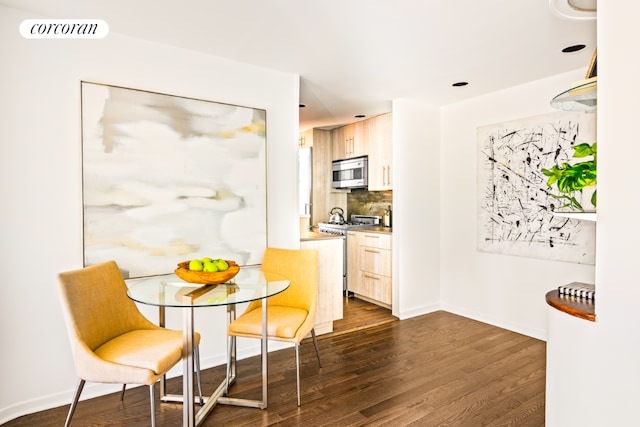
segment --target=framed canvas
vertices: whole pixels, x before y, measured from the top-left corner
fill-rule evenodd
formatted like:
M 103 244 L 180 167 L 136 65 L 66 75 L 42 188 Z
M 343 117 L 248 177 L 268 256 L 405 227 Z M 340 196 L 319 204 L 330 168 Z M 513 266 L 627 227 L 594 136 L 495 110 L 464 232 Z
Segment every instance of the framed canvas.
M 266 111 L 253 108 L 81 81 L 84 251 L 84 266 L 115 259 L 127 279 L 173 272 L 178 262 L 204 257 L 232 259 L 241 265 L 260 264 L 266 245 Z
M 586 264 L 595 264 L 595 226 L 594 222 L 567 218 L 554 215 L 554 211 L 561 201 L 553 196 L 554 192 L 547 184 L 548 178 L 541 170 L 551 168 L 554 164 L 571 161 L 574 146 L 584 142 L 593 143 L 596 137 L 595 115 L 581 112 L 558 112 L 478 128 L 478 203 L 477 246 L 480 251 Z
M 596 48 L 593 55 L 586 74 L 585 79 L 591 79 L 589 78 L 597 77 L 597 50 Z

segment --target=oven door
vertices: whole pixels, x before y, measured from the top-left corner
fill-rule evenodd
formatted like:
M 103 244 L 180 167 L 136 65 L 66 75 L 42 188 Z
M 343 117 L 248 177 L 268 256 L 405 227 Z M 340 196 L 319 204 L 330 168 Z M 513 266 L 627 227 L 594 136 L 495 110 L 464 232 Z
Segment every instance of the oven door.
M 345 160 L 332 161 L 332 188 L 366 188 L 368 184 L 368 159 L 366 156 L 358 158 Z

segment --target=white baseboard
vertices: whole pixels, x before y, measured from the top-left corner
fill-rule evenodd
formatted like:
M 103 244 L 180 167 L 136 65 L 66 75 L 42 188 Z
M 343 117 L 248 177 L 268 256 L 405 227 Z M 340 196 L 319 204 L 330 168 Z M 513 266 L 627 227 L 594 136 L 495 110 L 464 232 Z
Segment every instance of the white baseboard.
M 486 316 L 486 315 L 468 310 L 452 305 L 438 303 L 419 307 L 408 311 L 404 311 L 398 316 L 400 320 L 411 318 L 441 310 L 492 325 L 544 341 L 547 339 L 547 331 L 528 327 L 501 319 Z
M 422 315 L 431 313 L 436 311 L 441 310 L 440 304 L 432 304 L 428 305 L 422 306 L 406 311 L 402 311 L 398 316 L 399 320 L 404 320 L 409 318 L 416 317 Z
M 546 341 L 547 337 L 547 330 L 541 330 L 528 327 L 501 319 L 486 316 L 486 315 L 457 307 L 452 305 L 443 304 L 441 309 L 445 311 L 465 317 L 505 329 L 540 340 Z

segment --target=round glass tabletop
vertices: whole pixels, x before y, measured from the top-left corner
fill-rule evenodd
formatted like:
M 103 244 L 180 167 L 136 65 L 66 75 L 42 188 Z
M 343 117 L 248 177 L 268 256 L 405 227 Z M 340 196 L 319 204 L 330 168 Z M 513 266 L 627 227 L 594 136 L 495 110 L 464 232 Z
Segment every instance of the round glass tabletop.
M 289 280 L 277 274 L 263 272 L 258 265 L 257 266 L 241 267 L 239 273 L 227 283 L 212 285 L 205 285 L 185 282 L 174 274 L 168 274 L 133 280 L 129 281 L 128 296 L 133 300 L 140 303 L 151 305 L 169 307 L 203 307 L 234 304 L 242 303 L 265 298 L 281 293 L 289 287 Z

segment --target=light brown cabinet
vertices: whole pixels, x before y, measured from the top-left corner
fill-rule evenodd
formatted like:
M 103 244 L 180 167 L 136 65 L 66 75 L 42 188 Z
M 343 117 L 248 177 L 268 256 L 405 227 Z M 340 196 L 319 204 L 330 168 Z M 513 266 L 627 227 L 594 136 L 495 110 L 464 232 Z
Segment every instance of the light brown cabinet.
M 307 130 L 299 133 L 299 135 L 298 144 L 299 148 L 309 148 L 313 146 L 313 141 L 314 129 L 309 129 Z
M 327 220 L 328 214 L 332 207 L 341 205 L 333 196 L 332 185 L 331 165 L 332 159 L 332 144 L 331 131 L 320 129 L 311 129 L 298 134 L 306 146 L 312 145 L 312 173 L 311 216 L 309 222 L 312 225 Z M 342 205 L 346 205 L 346 201 Z
M 367 155 L 368 151 L 368 144 L 369 134 L 367 120 L 359 122 L 337 128 L 332 131 L 333 155 L 333 160 L 338 160 L 359 157 Z
M 314 249 L 318 251 L 318 263 L 319 271 L 318 296 L 315 325 L 315 331 L 317 335 L 328 333 L 333 331 L 333 321 L 338 320 L 343 318 L 343 280 L 341 268 L 336 268 L 336 265 L 341 266 L 343 259 L 343 250 L 344 246 L 342 238 L 336 237 L 337 238 L 319 239 L 308 239 L 300 242 L 300 249 Z
M 378 233 L 362 231 L 349 231 L 347 240 L 348 250 L 348 267 L 347 278 L 348 290 L 353 292 L 355 296 L 391 309 L 392 293 L 391 244 L 392 235 L 388 233 Z
M 390 112 L 370 119 L 368 157 L 369 155 L 368 165 L 369 169 L 368 184 L 368 191 L 393 190 L 392 175 L 392 117 Z
M 393 190 L 392 175 L 392 116 L 390 112 L 372 118 L 334 129 L 331 133 L 333 150 L 332 155 L 332 160 L 339 160 L 364 156 L 368 156 L 368 191 L 375 191 Z

